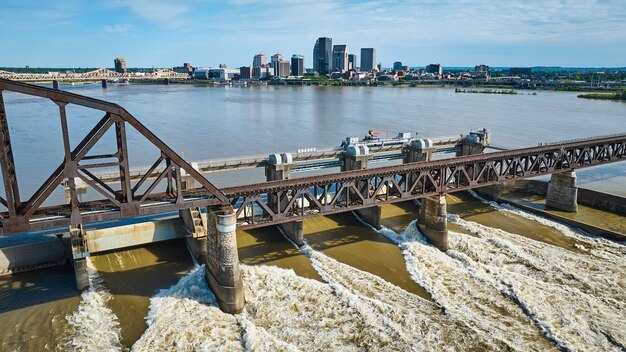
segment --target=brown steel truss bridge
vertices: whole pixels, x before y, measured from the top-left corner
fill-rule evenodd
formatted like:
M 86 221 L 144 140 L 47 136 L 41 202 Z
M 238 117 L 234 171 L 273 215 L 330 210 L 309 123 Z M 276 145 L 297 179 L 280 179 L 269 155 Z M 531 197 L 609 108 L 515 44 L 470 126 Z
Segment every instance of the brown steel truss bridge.
M 0 215 L 4 234 L 88 223 L 127 217 L 161 213 L 190 208 L 230 204 L 235 208 L 238 226 L 251 228 L 284 223 L 309 217 L 343 212 L 371 207 L 379 204 L 403 201 L 503 183 L 510 180 L 533 177 L 626 160 L 626 134 L 563 142 L 507 151 L 346 172 L 218 189 L 120 105 L 71 93 L 18 82 L 0 79 L 0 159 L 5 195 L 0 202 L 7 209 Z M 64 147 L 64 159 L 29 199 L 21 199 L 19 190 L 6 113 L 2 96 L 4 90 L 52 100 L 58 106 Z M 138 181 L 130 181 L 126 128 L 133 128 L 160 151 L 153 165 Z M 76 146 L 71 146 L 68 131 L 66 107 L 71 104 L 101 111 L 103 116 Z M 91 149 L 111 127 L 115 129 L 117 145 L 115 152 L 108 154 L 90 154 Z M 42 205 L 65 179 L 69 188 L 70 203 L 47 206 Z M 101 200 L 80 202 L 76 189 L 76 179 L 80 179 L 104 196 Z M 106 183 L 94 174 L 94 169 L 112 167 L 119 171 L 117 184 Z M 183 173 L 197 182 L 201 187 L 186 189 L 182 184 Z M 158 185 L 165 184 L 164 190 Z

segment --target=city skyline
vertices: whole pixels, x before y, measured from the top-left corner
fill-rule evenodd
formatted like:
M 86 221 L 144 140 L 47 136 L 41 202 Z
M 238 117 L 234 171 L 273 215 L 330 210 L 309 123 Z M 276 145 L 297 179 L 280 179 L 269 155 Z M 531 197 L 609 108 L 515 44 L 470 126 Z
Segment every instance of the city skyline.
M 483 63 L 493 66 L 563 66 L 568 67 L 623 66 L 626 50 L 626 8 L 621 1 L 512 1 L 502 5 L 490 1 L 428 2 L 375 2 L 353 1 L 341 2 L 323 1 L 294 3 L 285 1 L 259 2 L 239 0 L 216 3 L 193 1 L 183 4 L 171 1 L 97 1 L 73 0 L 43 4 L 33 1 L 1 0 L 0 29 L 3 33 L 3 53 L 0 66 L 65 67 L 110 67 L 110 57 L 125 57 L 130 67 L 171 67 L 187 61 L 199 66 L 217 66 L 223 63 L 233 67 L 250 65 L 250 57 L 259 52 L 278 52 L 305 55 L 305 67 L 311 67 L 311 45 L 318 37 L 330 37 L 335 42 L 354 49 L 372 47 L 377 48 L 377 61 L 389 68 L 397 60 L 414 67 L 438 61 L 445 66 L 464 66 Z

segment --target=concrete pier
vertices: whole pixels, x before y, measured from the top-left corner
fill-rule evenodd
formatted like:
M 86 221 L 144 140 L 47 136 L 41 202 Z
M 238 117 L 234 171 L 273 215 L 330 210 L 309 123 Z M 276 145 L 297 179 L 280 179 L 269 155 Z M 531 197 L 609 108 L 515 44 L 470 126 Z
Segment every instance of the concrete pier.
M 52 81 L 53 89 L 59 89 L 59 82 L 58 80 L 54 80 Z
M 578 209 L 577 201 L 578 189 L 576 185 L 576 175 L 574 171 L 569 172 L 552 174 L 548 186 L 546 198 L 546 205 L 553 208 L 570 212 L 576 212 Z
M 357 215 L 364 221 L 373 227 L 377 229 L 381 229 L 381 217 L 382 209 L 380 205 L 376 205 L 371 207 L 356 210 Z
M 457 157 L 470 155 L 481 154 L 485 150 L 486 146 L 490 144 L 490 132 L 486 129 L 476 131 L 472 131 L 462 139 L 458 145 L 457 144 L 458 149 L 456 155 Z
M 356 144 L 348 147 L 345 153 L 343 153 L 342 157 L 341 172 L 348 171 L 367 169 L 369 161 L 372 157 L 367 146 L 362 144 Z M 378 204 L 368 208 L 354 210 L 358 216 L 364 221 L 376 229 L 381 229 L 381 208 Z M 360 182 L 355 185 L 361 192 L 365 192 L 370 185 L 366 182 Z
M 270 162 L 265 165 L 265 171 L 266 179 L 269 183 L 271 181 L 286 180 L 290 178 L 290 172 L 293 166 L 293 156 L 289 153 L 285 153 L 281 154 L 273 154 L 268 157 Z M 296 221 L 277 225 L 288 238 L 293 241 L 296 245 L 301 246 L 304 244 L 303 229 L 303 222 L 301 221 Z M 279 198 L 274 195 L 270 195 L 268 199 L 268 204 L 271 209 L 278 212 L 283 211 L 287 205 L 289 201 L 286 193 Z M 280 203 L 280 210 L 278 208 Z
M 102 88 L 107 88 L 107 80 L 105 79 L 101 79 L 101 84 Z
M 303 220 L 298 220 L 300 221 L 295 221 L 287 223 L 281 224 L 279 226 L 282 230 L 285 235 L 298 246 L 302 246 L 304 244 L 303 227 Z
M 435 149 L 431 140 L 425 139 L 420 140 L 412 140 L 409 145 L 406 146 L 404 150 L 405 156 L 404 163 L 412 163 L 417 162 L 428 161 L 432 160 L 432 155 Z
M 511 180 L 500 184 L 492 185 L 476 189 L 475 191 L 480 195 L 488 200 L 497 201 L 501 198 L 503 193 L 507 192 L 511 192 L 515 191 L 515 180 Z
M 205 275 L 211 289 L 215 295 L 221 310 L 227 313 L 234 314 L 241 312 L 245 305 L 245 301 L 243 285 L 239 264 L 236 236 L 236 215 L 231 206 L 216 206 L 207 208 L 207 227 L 208 231 L 207 242 L 207 249 Z
M 345 153 L 342 158 L 341 170 L 342 172 L 346 171 L 367 169 L 369 161 L 373 156 L 368 154 L 364 155 L 352 155 Z
M 421 204 L 418 217 L 418 225 L 419 229 L 425 236 L 431 244 L 442 251 L 447 251 L 448 247 L 447 211 L 447 208 L 445 196 L 436 196 L 419 199 L 421 200 Z

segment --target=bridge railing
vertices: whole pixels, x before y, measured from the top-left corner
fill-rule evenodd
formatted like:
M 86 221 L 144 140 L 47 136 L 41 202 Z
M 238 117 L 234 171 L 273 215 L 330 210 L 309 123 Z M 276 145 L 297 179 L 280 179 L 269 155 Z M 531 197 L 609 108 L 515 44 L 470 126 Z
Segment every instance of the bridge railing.
M 8 233 L 24 231 L 55 225 L 77 225 L 83 222 L 103 220 L 118 217 L 133 216 L 162 211 L 166 209 L 180 209 L 197 206 L 198 200 L 195 196 L 191 201 L 181 186 L 181 170 L 183 170 L 202 186 L 202 205 L 223 204 L 229 201 L 224 194 L 212 184 L 160 139 L 123 108 L 116 104 L 58 90 L 23 83 L 0 79 L 0 161 L 6 198 L 0 198 L 0 203 L 8 209 L 1 217 L 3 233 Z M 3 90 L 49 99 L 58 106 L 64 147 L 64 158 L 59 165 L 29 199 L 21 200 L 3 96 Z M 126 134 L 127 125 L 131 127 L 158 149 L 160 154 L 150 170 L 165 165 L 158 177 L 149 183 L 143 177 L 135 185 L 131 185 Z M 105 114 L 74 148 L 70 145 L 68 128 L 66 107 L 71 104 L 101 111 Z M 55 221 L 41 221 L 59 212 L 42 206 L 43 203 L 61 183 L 65 178 L 70 194 L 69 217 L 55 217 Z M 90 150 L 113 125 L 115 129 L 117 149 L 113 154 L 93 155 L 89 154 Z M 105 197 L 102 201 L 81 203 L 78 199 L 75 180 L 79 178 Z M 93 168 L 114 167 L 119 170 L 119 189 L 114 189 L 93 174 Z M 154 197 L 156 186 L 164 179 L 167 180 L 166 192 Z M 93 209 L 109 209 L 105 212 L 94 212 Z M 89 159 L 90 163 L 81 163 Z

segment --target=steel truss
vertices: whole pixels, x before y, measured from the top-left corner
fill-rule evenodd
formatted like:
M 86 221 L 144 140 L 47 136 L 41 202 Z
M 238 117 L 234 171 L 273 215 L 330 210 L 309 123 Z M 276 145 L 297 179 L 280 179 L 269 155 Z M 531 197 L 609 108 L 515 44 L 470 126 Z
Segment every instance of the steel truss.
M 53 89 L 0 79 L 0 162 L 6 198 L 0 198 L 0 203 L 8 209 L 0 217 L 3 233 L 9 233 L 69 225 L 77 226 L 83 223 L 122 217 L 128 217 L 207 205 L 223 204 L 229 201 L 224 194 L 123 108 L 115 104 Z M 23 201 L 20 196 L 2 91 L 10 91 L 50 99 L 58 106 L 64 147 L 64 159 L 57 168 L 29 199 Z M 146 183 L 147 177 L 142 178 L 132 186 L 129 171 L 128 150 L 126 132 L 128 126 L 135 129 L 161 152 L 150 170 L 161 169 L 155 180 Z M 102 111 L 104 115 L 75 148 L 70 146 L 66 107 L 71 104 Z M 115 129 L 117 151 L 111 154 L 89 155 L 90 150 L 111 127 Z M 69 205 L 53 207 L 42 207 L 43 203 L 61 183 L 66 179 L 71 199 Z M 76 189 L 75 178 L 80 179 L 100 193 L 105 199 L 95 202 L 80 202 Z M 115 189 L 94 175 L 93 169 L 116 167 L 119 171 L 119 188 Z M 181 187 L 182 169 L 201 185 L 202 197 L 189 197 Z M 163 179 L 167 180 L 166 192 L 156 194 L 155 189 Z
M 422 162 L 382 168 L 362 170 L 228 188 L 222 190 L 231 200 L 231 204 L 237 208 L 239 226 L 251 228 L 292 221 L 313 216 L 343 212 L 385 203 L 390 203 L 449 193 L 503 183 L 507 181 L 538 176 L 626 160 L 626 134 L 567 143 L 455 158 L 438 161 Z

